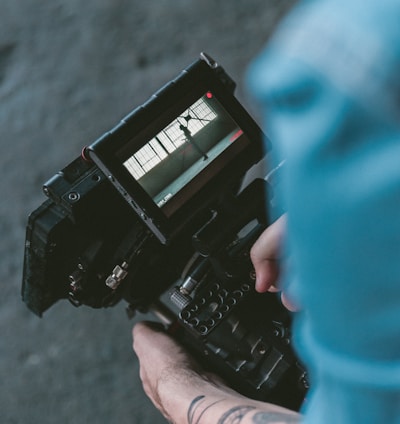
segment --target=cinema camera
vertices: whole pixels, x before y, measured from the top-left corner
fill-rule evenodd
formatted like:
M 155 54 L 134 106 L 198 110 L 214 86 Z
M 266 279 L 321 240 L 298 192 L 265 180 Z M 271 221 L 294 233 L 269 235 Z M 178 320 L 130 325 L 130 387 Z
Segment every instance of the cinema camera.
M 39 316 L 59 299 L 68 298 L 74 306 L 87 305 L 95 308 L 115 306 L 121 299 L 127 300 L 129 313 L 153 311 L 204 366 L 220 375 L 235 389 L 247 396 L 298 409 L 304 398 L 307 388 L 306 372 L 291 349 L 290 316 L 274 293 L 257 294 L 254 289 L 254 273 L 249 256 L 250 247 L 267 225 L 266 200 L 272 190 L 265 175 L 248 177 L 268 154 L 270 146 L 258 126 L 234 96 L 235 84 L 223 69 L 203 52 L 200 58 L 123 119 L 119 124 L 83 150 L 81 155 L 45 183 L 43 189 L 48 199 L 30 215 L 27 227 L 22 296 L 29 308 Z

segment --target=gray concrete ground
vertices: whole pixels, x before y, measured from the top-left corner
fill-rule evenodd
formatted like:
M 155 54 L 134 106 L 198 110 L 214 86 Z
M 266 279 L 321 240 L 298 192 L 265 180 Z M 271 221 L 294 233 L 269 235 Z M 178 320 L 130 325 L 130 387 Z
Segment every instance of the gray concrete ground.
M 165 422 L 143 394 L 138 377 L 138 364 L 131 350 L 131 322 L 127 320 L 122 304 L 108 310 L 75 309 L 66 301 L 58 303 L 40 319 L 30 313 L 20 299 L 20 290 L 25 229 L 28 214 L 44 200 L 41 190 L 42 183 L 77 156 L 82 146 L 92 141 L 113 125 L 132 108 L 143 102 L 154 91 L 195 59 L 202 50 L 210 52 L 239 83 L 238 97 L 248 105 L 243 89 L 242 81 L 246 65 L 265 43 L 280 16 L 294 2 L 289 0 L 173 0 L 96 0 L 1 0 L 0 5 L 0 167 L 2 171 L 0 182 L 0 232 L 0 280 L 2 291 L 0 299 L 0 422 L 9 424 L 36 423 L 160 423 Z

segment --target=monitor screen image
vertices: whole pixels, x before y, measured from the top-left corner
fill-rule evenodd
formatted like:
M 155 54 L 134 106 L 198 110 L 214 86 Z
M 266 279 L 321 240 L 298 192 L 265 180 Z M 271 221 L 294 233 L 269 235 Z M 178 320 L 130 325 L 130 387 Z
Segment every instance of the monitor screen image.
M 123 159 L 123 165 L 165 214 L 169 217 L 185 201 L 207 182 L 229 161 L 231 157 L 247 145 L 249 141 L 243 132 L 217 99 L 211 92 L 207 92 L 153 137 L 149 140 L 141 141 L 137 150 L 127 158 Z

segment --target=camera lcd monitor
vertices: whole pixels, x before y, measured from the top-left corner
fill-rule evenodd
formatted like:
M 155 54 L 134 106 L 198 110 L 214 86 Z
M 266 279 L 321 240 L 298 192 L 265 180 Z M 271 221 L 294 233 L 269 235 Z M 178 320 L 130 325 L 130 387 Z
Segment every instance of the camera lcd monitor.
M 173 214 L 179 207 L 193 196 L 195 192 L 211 180 L 226 163 L 248 144 L 249 140 L 240 128 L 224 108 L 213 93 L 208 91 L 149 140 L 134 140 L 124 148 L 125 156 L 122 160 L 124 166 L 167 217 Z M 125 154 L 130 150 L 129 157 Z

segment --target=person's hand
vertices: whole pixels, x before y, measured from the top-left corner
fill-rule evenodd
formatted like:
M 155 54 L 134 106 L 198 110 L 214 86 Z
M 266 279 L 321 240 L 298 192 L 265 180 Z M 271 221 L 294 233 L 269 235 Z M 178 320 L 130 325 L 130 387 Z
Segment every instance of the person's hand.
M 133 329 L 133 348 L 138 357 L 140 365 L 140 375 L 145 393 L 166 418 L 170 419 L 171 411 L 183 410 L 183 404 L 192 400 L 190 393 L 197 390 L 201 392 L 208 391 L 227 393 L 231 392 L 216 375 L 203 371 L 197 363 L 174 339 L 167 335 L 160 325 L 148 322 L 138 322 Z
M 183 349 L 172 339 L 164 333 L 160 326 L 154 323 L 144 322 L 140 322 L 133 327 L 133 348 L 138 357 L 140 365 L 140 378 L 142 382 L 143 388 L 146 394 L 157 408 L 161 411 L 166 418 L 169 418 L 168 410 L 169 406 L 168 395 L 168 386 L 173 386 L 175 382 L 178 384 L 182 374 L 188 374 L 194 372 L 196 365 Z M 189 374 L 186 378 L 190 379 Z
M 250 256 L 256 273 L 256 280 L 255 287 L 256 291 L 263 293 L 267 291 L 275 292 L 280 290 L 279 283 L 279 279 L 281 271 L 280 266 L 282 260 L 281 255 L 281 251 L 286 228 L 286 215 L 283 215 L 267 228 L 260 236 L 253 246 L 250 252 Z M 286 308 L 292 311 L 297 310 L 296 306 L 290 301 L 283 292 L 281 295 L 282 302 Z
M 151 323 L 137 323 L 133 330 L 133 347 L 138 357 L 140 365 L 140 376 L 145 392 L 153 403 L 170 422 L 190 424 L 199 423 L 217 423 L 239 422 L 243 424 L 256 422 L 297 423 L 300 416 L 296 413 L 275 405 L 251 400 L 241 395 L 229 388 L 214 374 L 206 373 L 178 343 L 163 331 L 161 327 Z
M 280 272 L 279 264 L 281 253 L 282 241 L 284 237 L 286 226 L 286 216 L 283 215 L 266 229 L 260 236 L 253 246 L 250 252 L 250 256 L 256 273 L 256 283 L 255 287 L 258 292 L 262 293 L 271 290 L 276 291 Z

